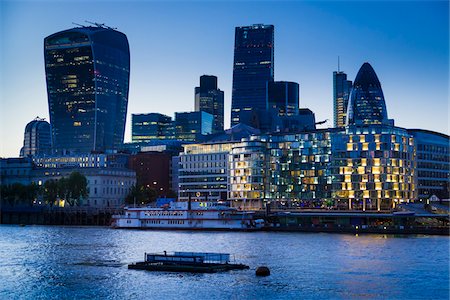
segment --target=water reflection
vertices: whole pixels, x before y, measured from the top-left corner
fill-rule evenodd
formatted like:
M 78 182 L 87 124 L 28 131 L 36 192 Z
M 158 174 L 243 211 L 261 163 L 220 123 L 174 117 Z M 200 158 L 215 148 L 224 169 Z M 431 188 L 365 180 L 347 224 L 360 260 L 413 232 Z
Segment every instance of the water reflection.
M 448 299 L 449 260 L 448 255 L 449 237 L 396 237 L 388 235 L 355 235 L 257 232 L 253 233 L 116 230 L 107 228 L 83 227 L 0 226 L 0 279 L 2 283 L 0 290 L 0 298 L 17 298 L 25 294 L 29 298 L 84 298 L 135 299 L 141 298 L 170 299 L 182 297 L 186 299 L 248 299 L 347 298 L 398 298 Z M 198 274 L 158 273 L 126 269 L 126 264 L 143 259 L 144 252 L 161 252 L 165 250 L 173 251 L 226 252 L 236 255 L 236 260 L 249 265 L 250 270 L 213 274 Z M 255 267 L 266 264 L 271 270 L 271 277 L 259 278 L 254 275 Z

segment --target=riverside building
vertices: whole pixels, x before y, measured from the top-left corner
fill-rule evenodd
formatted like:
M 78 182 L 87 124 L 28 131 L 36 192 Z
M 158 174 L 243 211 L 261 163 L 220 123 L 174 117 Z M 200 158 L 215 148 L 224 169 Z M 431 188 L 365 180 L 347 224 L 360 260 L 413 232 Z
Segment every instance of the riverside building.
M 409 129 L 408 132 L 414 136 L 417 161 L 417 180 L 418 200 L 424 200 L 434 195 L 441 199 L 450 199 L 450 139 L 448 135 L 432 131 L 420 129 Z
M 187 190 L 194 194 L 203 195 L 211 192 L 211 183 L 219 183 L 221 192 L 227 189 L 228 199 L 233 201 L 233 205 L 242 209 L 263 209 L 269 202 L 273 207 L 296 208 L 329 208 L 350 210 L 373 211 L 389 210 L 398 204 L 415 198 L 415 172 L 414 139 L 405 129 L 379 125 L 358 127 L 349 127 L 345 129 L 332 129 L 318 130 L 296 134 L 286 134 L 255 136 L 243 139 L 239 142 L 220 144 L 200 144 L 190 145 L 181 157 L 180 180 L 180 197 L 188 198 Z M 220 194 L 216 193 L 214 199 Z M 214 181 L 220 178 L 219 182 Z

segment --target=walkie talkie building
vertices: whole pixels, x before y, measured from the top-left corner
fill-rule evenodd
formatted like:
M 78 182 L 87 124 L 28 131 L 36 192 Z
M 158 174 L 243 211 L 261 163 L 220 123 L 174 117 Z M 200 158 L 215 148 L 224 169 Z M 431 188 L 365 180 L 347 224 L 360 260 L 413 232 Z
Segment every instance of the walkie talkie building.
M 44 45 L 45 64 L 50 120 L 52 131 L 53 149 L 57 154 L 72 153 L 79 153 L 115 149 L 123 142 L 128 100 L 130 65 L 129 43 L 125 34 L 105 26 L 78 27 L 56 33 L 45 38 Z

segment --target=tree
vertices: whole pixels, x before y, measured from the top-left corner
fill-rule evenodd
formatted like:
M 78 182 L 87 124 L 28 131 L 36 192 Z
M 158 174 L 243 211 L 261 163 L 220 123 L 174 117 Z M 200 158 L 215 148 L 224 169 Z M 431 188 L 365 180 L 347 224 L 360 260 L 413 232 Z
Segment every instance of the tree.
M 128 194 L 125 199 L 125 202 L 128 204 L 132 204 L 136 203 L 138 204 L 146 201 L 146 196 L 144 190 L 142 186 L 133 185 L 130 189 L 129 193 Z
M 72 172 L 67 180 L 67 184 L 68 194 L 69 196 L 67 200 L 69 201 L 70 205 L 80 205 L 81 201 L 82 198 L 86 198 L 88 195 L 87 185 L 87 181 L 86 177 L 82 174 L 78 172 Z
M 26 200 L 30 206 L 31 205 L 32 205 L 34 200 L 37 196 L 39 192 L 40 188 L 38 185 L 33 182 L 29 185 L 26 186 Z
M 59 187 L 58 182 L 55 180 L 51 179 L 46 181 L 45 182 L 43 186 L 43 198 L 45 202 L 51 206 L 53 206 L 56 201 L 58 197 Z

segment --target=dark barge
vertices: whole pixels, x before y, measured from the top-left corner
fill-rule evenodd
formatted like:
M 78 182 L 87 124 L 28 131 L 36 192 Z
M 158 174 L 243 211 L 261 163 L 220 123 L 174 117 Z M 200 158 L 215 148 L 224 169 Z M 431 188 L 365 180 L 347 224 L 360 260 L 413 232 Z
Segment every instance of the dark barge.
M 249 269 L 249 266 L 242 264 L 230 263 L 230 254 L 220 253 L 209 253 L 187 252 L 174 252 L 172 255 L 165 252 L 163 254 L 149 253 L 145 253 L 145 261 L 128 265 L 128 269 L 133 269 L 153 271 L 178 272 L 207 273 L 212 273 L 225 271 Z

